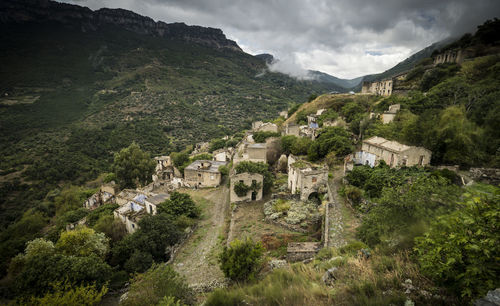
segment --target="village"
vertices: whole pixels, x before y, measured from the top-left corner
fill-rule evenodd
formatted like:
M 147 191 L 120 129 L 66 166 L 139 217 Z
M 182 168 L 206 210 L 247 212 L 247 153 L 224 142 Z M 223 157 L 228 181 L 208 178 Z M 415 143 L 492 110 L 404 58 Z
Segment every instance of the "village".
M 85 201 L 84 207 L 91 210 L 110 203 L 119 205 L 113 216 L 122 222 L 129 234 L 138 231 L 140 219 L 147 215 L 156 215 L 159 205 L 169 199 L 171 194 L 176 191 L 189 194 L 195 198 L 211 202 L 208 206 L 212 211 L 205 212 L 208 219 L 202 221 L 196 228 L 191 230 L 171 254 L 170 260 L 176 269 L 187 277 L 189 283 L 202 292 L 218 287 L 224 281 L 216 263 L 206 258 L 214 258 L 214 253 L 224 245 L 229 246 L 232 240 L 249 237 L 270 244 L 277 244 L 273 264 L 278 266 L 291 262 L 311 260 L 319 250 L 325 247 L 341 247 L 346 243 L 344 237 L 346 229 L 342 219 L 345 214 L 351 214 L 339 199 L 338 190 L 345 175 L 356 165 L 376 166 L 383 162 L 391 168 L 410 167 L 424 167 L 429 165 L 432 153 L 425 148 L 410 146 L 376 136 L 360 141 L 358 150 L 348 155 L 333 168 L 324 163 L 308 162 L 307 157 L 283 153 L 280 138 L 287 135 L 314 140 L 324 127 L 346 127 L 345 118 L 340 117 L 333 121 L 323 121 L 319 127 L 318 118 L 328 109 L 319 109 L 307 116 L 307 124 L 300 125 L 289 119 L 287 111 L 279 113 L 284 122 L 280 125 L 270 122 L 257 121 L 252 124 L 252 129 L 244 133 L 244 137 L 233 147 L 222 148 L 209 152 L 210 143 L 206 142 L 196 144 L 190 155 L 192 162 L 181 171 L 175 166 L 171 156 L 154 156 L 156 167 L 150 184 L 136 189 L 119 189 L 114 182 L 103 184 L 98 192 Z M 385 113 L 371 113 L 370 117 L 381 121 L 385 124 L 390 123 L 400 109 L 400 105 L 391 105 Z M 259 164 L 272 170 L 273 184 L 265 187 L 265 173 L 259 173 L 246 165 Z M 225 238 L 223 243 L 216 240 L 222 231 Z M 258 134 L 267 136 L 262 142 L 257 142 Z M 200 277 L 200 270 L 211 271 Z M 68 229 L 74 228 L 77 223 L 68 225 Z M 201 157 L 211 156 L 211 159 L 197 159 Z

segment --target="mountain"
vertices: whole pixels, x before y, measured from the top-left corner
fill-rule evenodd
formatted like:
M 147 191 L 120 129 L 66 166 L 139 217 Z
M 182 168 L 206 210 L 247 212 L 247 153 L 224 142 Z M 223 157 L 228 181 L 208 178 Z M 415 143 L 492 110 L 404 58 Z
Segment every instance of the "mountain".
M 323 72 L 317 71 L 309 70 L 309 74 L 311 75 L 319 81 L 325 83 L 330 83 L 342 87 L 346 89 L 350 89 L 356 86 L 361 83 L 363 77 L 359 77 L 352 79 L 341 79 Z
M 455 38 L 448 38 L 441 41 L 435 43 L 417 52 L 401 62 L 397 64 L 393 67 L 381 73 L 362 76 L 360 82 L 354 87 L 353 91 L 360 91 L 362 82 L 366 81 L 370 82 L 394 76 L 399 74 L 410 70 L 423 59 L 431 56 L 433 52 L 442 48 L 455 40 Z
M 165 154 L 182 149 L 187 145 L 234 133 L 250 127 L 252 121 L 274 118 L 281 111 L 298 102 L 306 101 L 307 97 L 337 89 L 331 84 L 298 80 L 279 73 L 270 72 L 262 60 L 242 51 L 235 42 L 227 39 L 221 30 L 177 23 L 167 24 L 121 9 L 104 9 L 93 11 L 84 7 L 42 0 L 5 0 L 0 2 L 0 56 L 2 63 L 0 74 L 0 206 L 4 213 L 0 217 L 0 229 L 18 219 L 23 210 L 40 204 L 48 192 L 66 183 L 81 184 L 110 169 L 114 153 L 134 141 L 152 155 Z

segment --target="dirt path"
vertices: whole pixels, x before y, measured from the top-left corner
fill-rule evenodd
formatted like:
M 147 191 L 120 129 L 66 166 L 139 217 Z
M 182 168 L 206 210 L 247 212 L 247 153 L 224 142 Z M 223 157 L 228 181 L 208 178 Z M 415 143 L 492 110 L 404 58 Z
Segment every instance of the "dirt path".
M 341 184 L 341 180 L 343 176 L 343 169 L 333 170 L 333 178 L 329 180 L 329 185 L 332 195 L 332 199 L 330 199 L 329 216 L 329 236 L 328 247 L 340 247 L 346 244 L 346 241 L 344 235 L 344 223 L 342 209 L 343 202 L 338 195 L 338 190 Z
M 224 282 L 224 277 L 217 262 L 217 256 L 221 248 L 224 244 L 222 233 L 224 227 L 226 211 L 229 207 L 229 199 L 228 188 L 224 185 L 215 189 L 211 189 L 192 191 L 188 191 L 203 209 L 203 217 L 196 230 L 193 234 L 179 251 L 177 256 L 173 262 L 174 269 L 186 278 L 189 285 L 197 291 L 201 292 L 209 290 Z

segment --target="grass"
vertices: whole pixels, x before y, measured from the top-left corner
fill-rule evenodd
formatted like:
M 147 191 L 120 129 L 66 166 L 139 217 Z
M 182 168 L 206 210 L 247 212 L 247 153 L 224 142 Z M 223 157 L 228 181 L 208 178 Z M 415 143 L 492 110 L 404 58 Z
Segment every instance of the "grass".
M 420 274 L 417 267 L 411 260 L 408 253 L 398 253 L 391 256 L 382 255 L 374 251 L 370 258 L 359 257 L 352 253 L 343 253 L 339 250 L 333 248 L 320 251 L 314 261 L 309 264 L 298 263 L 286 268 L 273 271 L 262 277 L 260 281 L 252 283 L 235 285 L 227 289 L 220 289 L 209 295 L 206 305 L 348 305 L 403 305 L 408 298 L 418 305 L 435 305 L 458 304 L 458 301 L 448 298 L 445 292 L 438 290 L 433 283 Z M 326 270 L 336 266 L 335 279 L 328 285 L 322 282 L 322 277 Z M 415 289 L 406 294 L 406 288 L 404 284 L 410 278 Z

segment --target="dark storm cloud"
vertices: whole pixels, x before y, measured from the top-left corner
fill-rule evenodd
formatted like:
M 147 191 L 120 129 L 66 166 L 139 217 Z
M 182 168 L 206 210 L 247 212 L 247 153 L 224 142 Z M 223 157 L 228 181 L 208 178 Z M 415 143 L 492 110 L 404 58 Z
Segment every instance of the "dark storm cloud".
M 167 22 L 179 22 L 221 28 L 229 38 L 236 40 L 245 51 L 253 54 L 263 52 L 271 53 L 282 60 L 276 69 L 300 76 L 304 68 L 320 70 L 341 77 L 354 77 L 365 74 L 379 72 L 389 68 L 413 53 L 441 39 L 474 31 L 475 27 L 486 20 L 500 15 L 500 0 L 460 0 L 456 1 L 444 0 L 389 0 L 385 1 L 341 0 L 153 0 L 66 0 L 70 2 L 88 6 L 94 9 L 102 7 L 120 7 Z

